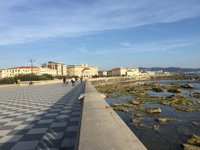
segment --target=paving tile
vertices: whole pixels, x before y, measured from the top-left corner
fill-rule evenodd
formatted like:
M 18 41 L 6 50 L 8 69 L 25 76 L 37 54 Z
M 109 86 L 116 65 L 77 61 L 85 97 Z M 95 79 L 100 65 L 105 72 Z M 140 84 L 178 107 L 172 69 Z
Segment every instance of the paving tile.
M 23 121 L 12 121 L 7 123 L 3 126 L 8 126 L 17 125 L 21 125 L 19 124 L 23 123 Z
M 37 123 L 41 124 L 44 123 L 51 123 L 55 120 L 53 119 L 43 119 L 45 120 L 41 120 Z
M 45 133 L 46 132 L 48 128 L 37 128 L 29 130 L 30 131 L 26 134 L 38 134 Z
M 68 126 L 66 130 L 66 132 L 71 131 L 77 131 L 79 128 L 79 126 Z
M 23 136 L 24 135 L 17 135 L 11 136 L 13 135 L 8 135 L 6 136 L 5 136 L 1 138 L 0 139 L 0 143 L 12 142 L 16 142 L 20 140 Z
M 0 130 L 0 136 L 4 136 L 8 134 L 11 130 Z
M 31 150 L 35 149 L 35 148 L 39 142 L 40 141 L 27 141 L 23 142 L 19 142 L 15 145 L 13 147 L 11 150 L 29 150 L 27 149 Z
M 33 124 L 23 124 L 21 125 L 20 125 L 13 129 L 30 129 L 35 125 Z
M 50 127 L 63 127 L 67 126 L 67 122 L 55 122 L 51 124 Z
M 63 147 L 70 147 L 75 145 L 76 139 L 74 138 L 67 138 L 65 139 L 64 139 L 61 145 L 61 149 Z
M 44 135 L 43 139 L 48 140 L 57 140 L 62 138 L 64 134 L 64 132 L 48 132 Z
M 28 121 L 33 121 L 40 120 L 42 118 L 40 117 L 31 117 L 25 120 Z

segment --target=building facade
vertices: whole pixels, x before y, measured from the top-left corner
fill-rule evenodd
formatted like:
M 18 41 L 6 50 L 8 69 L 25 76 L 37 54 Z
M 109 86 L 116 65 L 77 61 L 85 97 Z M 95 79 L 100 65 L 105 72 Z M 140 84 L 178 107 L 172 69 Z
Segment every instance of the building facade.
M 107 77 L 108 75 L 108 71 L 104 70 L 100 70 L 99 72 L 98 70 L 98 76 L 101 77 Z
M 112 69 L 112 76 L 126 76 L 126 73 L 128 69 L 126 68 L 119 67 L 121 68 L 116 68 Z
M 50 74 L 54 76 L 67 76 L 67 66 L 64 64 L 60 62 L 57 62 L 49 61 L 48 64 L 45 64 L 41 65 L 41 68 L 48 68 L 49 70 L 48 69 L 48 74 Z M 54 71 L 56 70 L 56 75 Z
M 35 66 L 32 67 L 28 66 L 19 66 L 21 67 L 16 67 L 12 68 L 2 69 L 0 70 L 0 74 L 1 78 L 9 77 L 13 77 L 21 74 L 31 74 L 40 75 L 40 68 Z
M 128 76 L 139 76 L 140 74 L 140 72 L 138 68 L 128 68 L 126 74 Z
M 54 76 L 57 76 L 57 70 L 56 69 L 44 68 L 40 67 L 40 75 L 47 74 Z
M 81 64 L 79 65 L 68 65 L 67 68 L 67 74 L 70 76 L 77 76 L 81 77 L 90 78 L 93 76 L 97 76 L 98 74 L 98 68 L 95 66 L 88 66 L 88 64 Z

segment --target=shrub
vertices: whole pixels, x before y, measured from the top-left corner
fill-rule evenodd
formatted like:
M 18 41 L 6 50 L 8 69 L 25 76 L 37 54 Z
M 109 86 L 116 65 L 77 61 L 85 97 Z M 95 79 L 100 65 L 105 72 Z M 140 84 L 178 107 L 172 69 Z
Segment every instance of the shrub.
M 41 75 L 41 76 L 33 74 L 21 74 L 14 77 L 11 77 L 0 79 L 0 84 L 12 84 L 17 83 L 17 80 L 24 81 L 32 81 L 47 80 L 54 80 L 54 77 L 52 75 L 46 74 Z

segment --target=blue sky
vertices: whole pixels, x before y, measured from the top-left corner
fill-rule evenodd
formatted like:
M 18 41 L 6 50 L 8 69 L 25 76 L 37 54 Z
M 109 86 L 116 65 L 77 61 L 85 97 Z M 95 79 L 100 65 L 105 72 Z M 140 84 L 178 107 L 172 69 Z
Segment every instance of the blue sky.
M 0 68 L 24 65 L 28 65 L 28 58 L 34 58 L 37 66 L 50 60 L 62 62 L 68 64 L 73 64 L 86 63 L 97 66 L 101 69 L 109 69 L 115 67 L 193 67 L 191 68 L 200 67 L 200 0 L 131 0 L 41 0 L 0 0 Z

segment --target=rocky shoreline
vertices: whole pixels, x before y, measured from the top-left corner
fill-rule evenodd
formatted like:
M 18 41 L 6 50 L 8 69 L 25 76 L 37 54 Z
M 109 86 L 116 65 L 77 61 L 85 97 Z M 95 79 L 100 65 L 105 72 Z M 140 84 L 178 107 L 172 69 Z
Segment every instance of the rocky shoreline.
M 193 84 L 189 83 L 176 83 L 160 84 L 160 82 L 151 81 L 149 82 L 121 82 L 103 85 L 95 84 L 98 91 L 105 94 L 107 98 L 116 99 L 116 101 L 122 97 L 128 97 L 127 100 L 114 103 L 110 104 L 110 105 L 115 111 L 120 112 L 126 113 L 132 119 L 130 120 L 136 128 L 144 128 L 159 131 L 162 124 L 167 124 L 173 122 L 178 123 L 179 119 L 176 118 L 176 116 L 172 117 L 163 117 L 156 114 L 162 114 L 164 113 L 161 107 L 154 107 L 156 106 L 169 107 L 176 110 L 178 114 L 178 112 L 200 112 L 200 101 L 199 97 L 200 93 Z M 186 142 L 186 144 L 182 143 L 185 150 L 187 150 L 192 147 L 188 146 L 197 146 Z M 149 117 L 152 118 L 152 115 L 155 115 L 154 119 L 148 125 L 147 121 Z M 184 91 L 188 91 L 190 94 L 187 96 L 185 95 Z M 152 92 L 159 95 L 156 96 L 151 94 Z M 192 123 L 199 124 L 198 120 L 197 122 Z M 162 94 L 164 93 L 167 94 L 167 95 Z M 198 137 L 200 134 L 196 135 Z

